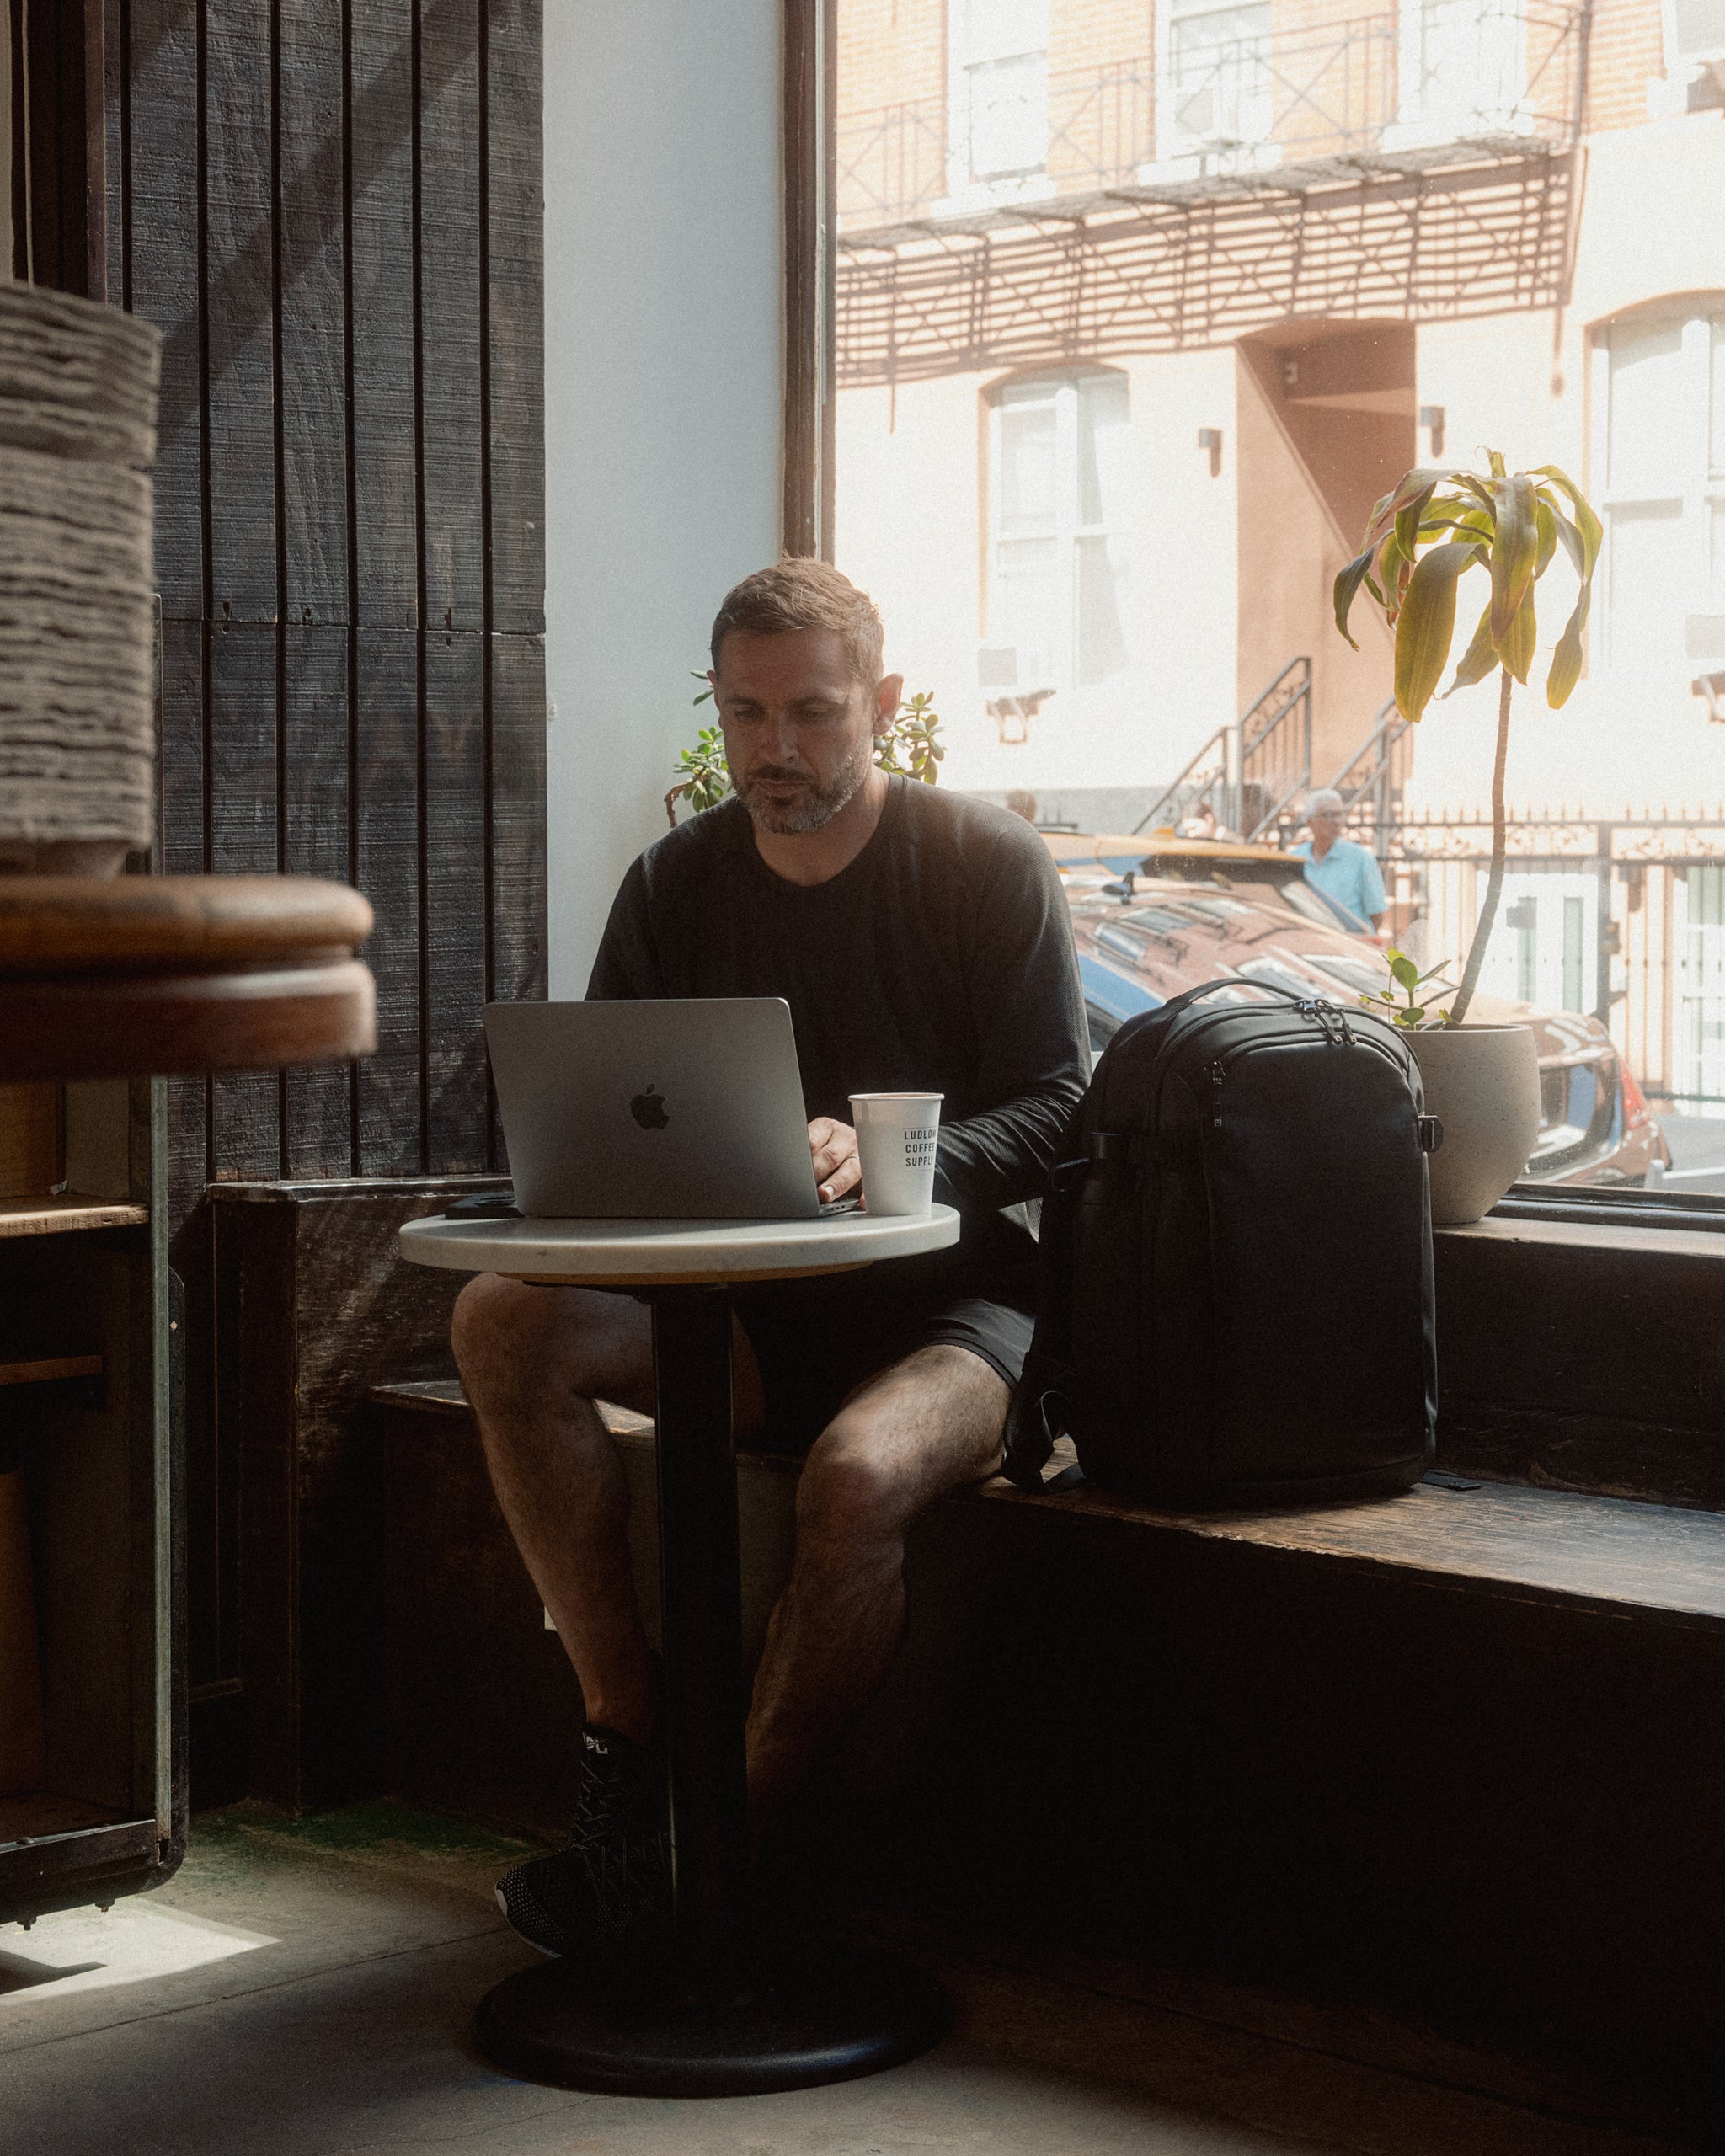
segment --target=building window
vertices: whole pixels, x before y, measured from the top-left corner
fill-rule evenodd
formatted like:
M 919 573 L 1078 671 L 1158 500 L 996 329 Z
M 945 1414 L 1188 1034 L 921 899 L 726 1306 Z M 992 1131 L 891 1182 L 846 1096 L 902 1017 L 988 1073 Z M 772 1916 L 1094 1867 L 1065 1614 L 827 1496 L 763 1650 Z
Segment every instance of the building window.
M 1667 0 L 1665 28 L 1668 72 L 1674 78 L 1686 77 L 1699 66 L 1725 56 L 1725 0 Z
M 1594 472 L 1604 477 L 1596 494 L 1606 519 L 1604 661 L 1616 673 L 1666 677 L 1725 665 L 1725 301 L 1611 324 L 1595 341 Z
M 996 394 L 991 416 L 991 560 L 985 685 L 1028 693 L 1094 686 L 1121 672 L 1129 662 L 1124 627 L 1126 493 L 1129 439 L 1129 383 L 1121 373 L 1098 372 L 1011 382 Z
M 1273 124 L 1268 43 L 1271 9 L 1266 0 L 1253 0 L 1253 4 L 1216 6 L 1214 0 L 1167 0 L 1162 60 L 1165 88 L 1158 126 L 1158 155 L 1165 159 L 1236 152 L 1268 143 Z
M 1040 175 L 1047 162 L 1049 136 L 1048 61 L 1049 0 L 953 0 L 950 8 L 949 191 L 954 198 L 1000 190 Z
M 1530 122 L 1525 108 L 1526 28 L 1523 0 L 1402 0 L 1400 13 L 1398 125 L 1386 139 L 1405 147 L 1453 141 L 1486 132 L 1521 131 Z

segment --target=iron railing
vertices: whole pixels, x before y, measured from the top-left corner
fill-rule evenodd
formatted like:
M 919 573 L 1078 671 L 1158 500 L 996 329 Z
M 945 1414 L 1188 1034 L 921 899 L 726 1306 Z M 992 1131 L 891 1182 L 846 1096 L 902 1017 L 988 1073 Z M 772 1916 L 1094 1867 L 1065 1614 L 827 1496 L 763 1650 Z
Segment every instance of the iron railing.
M 1386 157 L 1418 164 L 1446 146 L 1567 147 L 1578 133 L 1588 8 L 1563 0 L 1423 0 L 1423 5 L 1225 38 L 1205 34 L 1202 15 L 1178 24 L 1161 81 L 1150 55 L 1097 70 L 1055 72 L 1048 77 L 1045 139 L 1027 144 L 1026 166 L 1001 182 L 962 168 L 962 135 L 942 97 L 840 115 L 837 132 L 839 227 L 843 238 L 1005 206 L 1033 219 L 1039 204 L 1115 195 L 1130 201 L 1167 184 L 1241 177 L 1264 184 L 1316 161 Z
M 1482 988 L 1551 1008 L 1578 1010 L 1599 1018 L 1657 1109 L 1716 1113 L 1725 1107 L 1725 803 L 1696 808 L 1648 805 L 1639 814 L 1601 818 L 1561 807 L 1510 808 L 1505 834 L 1509 880 L 1492 938 Z M 1384 870 L 1393 936 L 1429 967 L 1443 963 L 1457 980 L 1484 894 L 1493 842 L 1489 808 L 1407 809 L 1396 812 Z M 1372 801 L 1364 794 L 1354 806 L 1354 835 L 1365 842 L 1371 833 Z M 1554 905 L 1527 905 L 1541 892 L 1557 894 Z
M 1401 715 L 1392 697 L 1379 711 L 1370 735 L 1327 784 L 1341 795 L 1358 836 L 1364 835 L 1359 828 L 1369 816 L 1371 848 L 1380 859 L 1387 857 L 1405 787 L 1413 766 L 1413 743 L 1411 723 Z
M 1309 657 L 1292 659 L 1238 721 L 1217 731 L 1135 826 L 1135 833 L 1201 818 L 1207 808 L 1215 822 L 1216 835 L 1256 840 L 1273 827 L 1311 782 L 1311 672 Z

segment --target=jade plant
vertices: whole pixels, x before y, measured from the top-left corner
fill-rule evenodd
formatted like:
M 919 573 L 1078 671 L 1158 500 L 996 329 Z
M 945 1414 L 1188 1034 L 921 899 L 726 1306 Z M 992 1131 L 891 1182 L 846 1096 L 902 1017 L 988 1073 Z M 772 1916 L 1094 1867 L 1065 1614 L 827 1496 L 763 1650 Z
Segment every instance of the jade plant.
M 1391 978 L 1387 990 L 1362 992 L 1359 1001 L 1398 1027 L 1406 1030 L 1418 1030 L 1451 1022 L 1451 1011 L 1439 1007 L 1443 995 L 1451 991 L 1453 984 L 1439 980 L 1436 989 L 1422 1001 L 1418 991 L 1437 979 L 1443 970 L 1441 964 L 1421 974 L 1415 961 L 1400 951 L 1391 947 L 1386 954 Z M 1399 1001 L 1395 992 L 1398 987 L 1402 992 Z
M 1491 590 L 1446 695 L 1499 674 L 1498 714 L 1493 786 L 1493 847 L 1487 886 L 1455 1001 L 1440 1022 L 1460 1026 L 1471 1006 L 1499 902 L 1506 860 L 1504 780 L 1513 685 L 1528 683 L 1536 645 L 1535 590 L 1561 547 L 1577 574 L 1578 593 L 1546 670 L 1546 697 L 1550 708 L 1562 707 L 1580 677 L 1585 629 L 1602 535 L 1601 521 L 1572 480 L 1554 464 L 1511 474 L 1501 453 L 1491 451 L 1488 472 L 1416 467 L 1375 505 L 1359 554 L 1336 577 L 1333 596 L 1336 626 L 1357 650 L 1348 618 L 1362 585 L 1395 632 L 1395 702 L 1406 719 L 1419 721 L 1438 687 L 1450 655 L 1461 577 L 1477 567 L 1487 571 Z
M 929 694 L 921 691 L 901 702 L 888 730 L 875 736 L 874 762 L 884 771 L 931 784 L 936 783 L 946 750 L 935 738 L 941 724 Z M 664 798 L 668 820 L 675 827 L 677 802 L 686 799 L 697 813 L 715 806 L 734 791 L 719 727 L 701 728 L 694 746 L 685 750 L 672 770 L 676 782 Z M 708 685 L 692 699 L 697 707 L 708 700 L 713 692 Z M 697 673 L 693 678 L 705 682 L 705 675 Z

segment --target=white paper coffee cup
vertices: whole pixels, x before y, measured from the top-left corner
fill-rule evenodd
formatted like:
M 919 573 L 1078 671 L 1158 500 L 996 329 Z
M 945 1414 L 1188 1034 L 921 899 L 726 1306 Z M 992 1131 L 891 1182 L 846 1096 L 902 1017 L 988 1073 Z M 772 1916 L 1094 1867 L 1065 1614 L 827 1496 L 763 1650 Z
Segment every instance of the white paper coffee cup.
M 942 1094 L 935 1092 L 880 1092 L 850 1096 L 866 1210 L 878 1215 L 922 1215 L 931 1210 Z

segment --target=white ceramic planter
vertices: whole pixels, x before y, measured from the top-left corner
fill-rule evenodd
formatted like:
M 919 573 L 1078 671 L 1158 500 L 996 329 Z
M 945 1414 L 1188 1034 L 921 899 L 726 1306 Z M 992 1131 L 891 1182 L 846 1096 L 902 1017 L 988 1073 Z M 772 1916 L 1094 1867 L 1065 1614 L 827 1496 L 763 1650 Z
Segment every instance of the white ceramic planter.
M 1467 1025 L 1413 1033 L 1408 1038 L 1422 1071 L 1427 1112 L 1439 1118 L 1443 1126 L 1443 1145 L 1429 1162 L 1433 1225 L 1459 1225 L 1477 1221 L 1503 1195 L 1525 1169 L 1540 1129 L 1541 1103 L 1536 1045 L 1532 1031 L 1526 1027 Z

